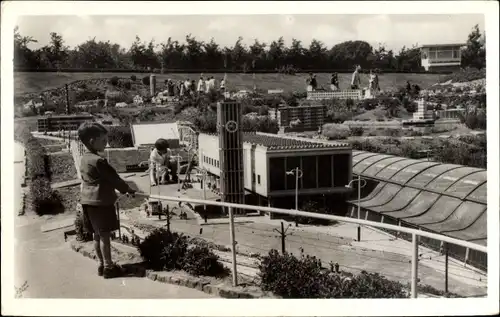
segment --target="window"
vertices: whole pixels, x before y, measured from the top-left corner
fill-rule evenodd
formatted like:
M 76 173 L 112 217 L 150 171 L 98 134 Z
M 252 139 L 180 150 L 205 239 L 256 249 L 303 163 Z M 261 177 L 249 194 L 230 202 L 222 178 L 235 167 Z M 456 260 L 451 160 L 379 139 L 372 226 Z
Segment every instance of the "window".
M 252 173 L 252 183 L 255 183 L 255 173 Z
M 260 186 L 261 182 L 261 176 L 259 175 L 257 175 L 258 179 L 258 183 Z
M 316 167 L 316 156 L 303 156 L 302 159 L 302 164 L 304 172 L 302 177 L 303 185 L 304 188 L 316 188 L 317 184 L 316 183 L 317 172 Z
M 453 52 L 453 58 L 460 58 L 459 56 L 460 50 L 458 49 L 454 49 Z
M 328 188 L 332 186 L 332 171 L 333 169 L 331 160 L 332 156 L 333 155 L 321 155 L 319 156 L 318 157 L 318 182 L 319 188 Z
M 285 177 L 287 177 L 285 173 L 285 158 L 270 158 L 269 161 L 270 188 L 271 191 L 281 190 L 285 190 Z
M 334 156 L 334 167 L 335 165 L 334 174 L 334 186 L 337 187 L 341 187 L 347 185 L 349 177 L 349 173 L 351 162 L 352 162 L 349 154 L 339 154 Z

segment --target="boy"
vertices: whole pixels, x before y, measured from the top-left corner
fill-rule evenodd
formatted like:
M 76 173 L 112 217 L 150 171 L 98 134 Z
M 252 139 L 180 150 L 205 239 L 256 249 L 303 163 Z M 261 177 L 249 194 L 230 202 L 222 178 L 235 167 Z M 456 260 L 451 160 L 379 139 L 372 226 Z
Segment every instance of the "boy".
M 169 178 L 168 172 L 170 171 L 173 181 L 177 183 L 177 165 L 176 161 L 171 159 L 172 153 L 169 147 L 168 141 L 164 139 L 160 138 L 155 143 L 155 145 L 150 155 L 150 175 L 151 185 L 154 186 L 167 182 Z
M 94 241 L 94 247 L 99 260 L 98 275 L 107 278 L 118 277 L 121 273 L 121 268 L 112 262 L 110 240 L 111 232 L 119 229 L 119 223 L 115 208 L 116 197 L 115 188 L 122 193 L 128 193 L 133 194 L 135 191 L 123 180 L 119 176 L 113 167 L 108 164 L 107 160 L 99 155 L 98 152 L 103 152 L 107 143 L 107 136 L 108 132 L 104 126 L 95 122 L 84 122 L 78 130 L 78 137 L 87 149 L 83 154 L 81 158 L 80 169 L 82 181 L 81 188 L 81 203 L 84 215 L 87 217 L 91 225 L 90 231 L 93 233 Z

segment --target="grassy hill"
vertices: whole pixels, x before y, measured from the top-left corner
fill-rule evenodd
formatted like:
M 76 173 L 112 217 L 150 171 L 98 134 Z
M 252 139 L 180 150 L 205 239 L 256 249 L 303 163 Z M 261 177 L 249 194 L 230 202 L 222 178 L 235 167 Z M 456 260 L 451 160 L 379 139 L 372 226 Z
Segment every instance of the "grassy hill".
M 21 95 L 27 93 L 37 93 L 43 91 L 60 87 L 67 83 L 78 80 L 105 78 L 110 78 L 114 76 L 129 78 L 132 74 L 136 75 L 139 80 L 148 74 L 132 73 L 74 73 L 56 72 L 52 73 L 44 72 L 16 72 L 14 75 L 14 95 Z M 296 91 L 305 91 L 305 81 L 308 74 L 297 74 L 296 76 L 279 74 L 255 74 L 255 81 L 257 88 L 266 90 L 271 89 L 282 89 L 287 92 Z M 440 81 L 446 75 L 428 74 L 414 74 L 391 73 L 379 75 L 380 85 L 382 90 L 393 89 L 400 86 L 405 86 L 407 79 L 413 84 L 417 84 L 423 88 L 430 86 Z M 252 89 L 253 85 L 253 81 L 252 74 L 238 74 L 232 73 L 227 75 L 228 83 L 227 87 L 231 90 Z M 170 78 L 176 80 L 193 79 L 197 81 L 200 75 L 199 73 L 189 73 L 181 74 L 177 73 L 175 74 L 157 74 L 157 82 L 162 84 L 166 78 Z M 317 75 L 318 85 L 329 89 L 330 81 L 330 74 L 322 73 Z M 339 80 L 341 88 L 347 88 L 350 84 L 351 74 L 339 74 Z M 363 74 L 361 78 L 363 87 L 368 85 L 368 75 Z M 205 73 L 204 77 L 213 75 L 218 81 L 222 78 L 223 74 L 215 74 Z

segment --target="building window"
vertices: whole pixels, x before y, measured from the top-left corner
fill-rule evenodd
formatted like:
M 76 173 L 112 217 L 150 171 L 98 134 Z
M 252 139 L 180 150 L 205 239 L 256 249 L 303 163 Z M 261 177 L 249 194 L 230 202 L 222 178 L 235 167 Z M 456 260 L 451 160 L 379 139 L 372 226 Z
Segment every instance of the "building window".
M 349 154 L 338 154 L 334 156 L 334 168 L 335 166 L 334 172 L 335 170 L 334 177 L 334 186 L 337 187 L 341 187 L 345 185 L 347 185 L 349 178 L 349 172 L 351 168 L 351 158 Z
M 260 186 L 261 182 L 261 176 L 259 175 L 257 175 L 258 183 Z
M 252 173 L 252 183 L 255 183 L 255 173 Z

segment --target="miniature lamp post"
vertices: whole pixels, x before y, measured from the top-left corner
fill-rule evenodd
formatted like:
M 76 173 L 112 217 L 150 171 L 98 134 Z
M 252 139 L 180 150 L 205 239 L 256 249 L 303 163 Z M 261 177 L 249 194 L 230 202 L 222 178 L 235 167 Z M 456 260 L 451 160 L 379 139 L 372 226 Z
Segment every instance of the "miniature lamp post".
M 358 179 L 354 179 L 349 182 L 345 187 L 350 188 L 352 188 L 352 183 L 357 181 L 358 185 L 357 205 L 357 215 L 358 221 L 360 218 L 360 204 L 361 192 L 361 188 L 365 187 L 367 183 L 366 184 L 366 180 L 362 179 L 359 174 L 357 178 Z M 357 230 L 357 240 L 359 243 L 361 236 L 361 227 L 362 226 L 358 225 Z M 363 181 L 363 184 L 361 184 L 361 181 Z
M 302 170 L 301 170 L 297 167 L 287 172 L 286 171 L 286 175 L 295 175 L 296 182 L 295 191 L 295 210 L 299 211 L 298 210 L 298 191 L 299 185 L 298 187 L 299 182 L 299 178 L 301 178 L 303 174 Z

